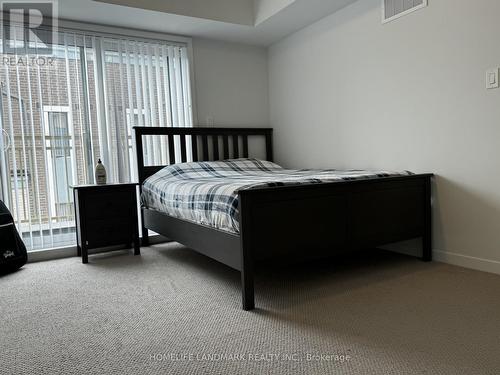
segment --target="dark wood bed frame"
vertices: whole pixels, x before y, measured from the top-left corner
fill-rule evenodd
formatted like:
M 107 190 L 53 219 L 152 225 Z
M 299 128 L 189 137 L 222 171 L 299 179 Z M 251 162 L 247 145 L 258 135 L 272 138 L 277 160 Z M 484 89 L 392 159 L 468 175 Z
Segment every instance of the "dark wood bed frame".
M 143 245 L 149 244 L 147 228 L 174 240 L 241 272 L 243 309 L 250 310 L 254 308 L 254 263 L 270 258 L 286 260 L 298 258 L 324 257 L 357 249 L 368 249 L 395 242 L 422 237 L 422 261 L 432 261 L 431 234 L 431 174 L 414 175 L 305 185 L 260 188 L 239 191 L 240 234 L 234 234 L 174 217 L 148 208 L 142 208 L 142 223 Z M 140 186 L 149 177 L 165 166 L 144 166 L 143 136 L 167 136 L 169 160 L 175 161 L 175 137 L 180 141 L 180 161 L 188 161 L 187 147 L 191 147 L 193 161 L 219 160 L 249 156 L 249 137 L 264 136 L 266 148 L 266 160 L 273 161 L 272 128 L 186 128 L 134 127 Z

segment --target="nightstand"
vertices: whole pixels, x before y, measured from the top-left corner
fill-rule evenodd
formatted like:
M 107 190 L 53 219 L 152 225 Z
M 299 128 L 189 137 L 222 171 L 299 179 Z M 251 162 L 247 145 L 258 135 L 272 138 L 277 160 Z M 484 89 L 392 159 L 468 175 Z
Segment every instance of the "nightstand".
M 137 197 L 137 184 L 130 183 L 122 184 L 88 185 L 74 186 L 74 197 L 76 224 L 78 256 L 82 257 L 82 263 L 88 263 L 88 250 L 118 245 L 133 246 L 135 255 L 140 255 Z

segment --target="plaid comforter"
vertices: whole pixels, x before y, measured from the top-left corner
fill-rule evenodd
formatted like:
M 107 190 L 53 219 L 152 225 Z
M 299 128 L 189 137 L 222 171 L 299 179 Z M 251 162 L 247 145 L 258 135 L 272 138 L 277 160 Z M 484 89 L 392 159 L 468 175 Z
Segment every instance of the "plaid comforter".
M 239 233 L 238 191 L 243 189 L 302 184 L 309 184 L 357 179 L 363 179 L 401 175 L 407 175 L 411 172 L 398 173 L 383 171 L 373 171 L 351 170 L 346 171 L 332 170 L 294 170 L 284 169 L 278 165 L 270 162 L 253 159 L 236 159 L 212 162 L 197 162 L 177 164 L 166 167 L 146 180 L 143 185 L 142 194 L 142 202 L 145 207 L 159 211 L 175 217 L 195 222 L 233 233 Z

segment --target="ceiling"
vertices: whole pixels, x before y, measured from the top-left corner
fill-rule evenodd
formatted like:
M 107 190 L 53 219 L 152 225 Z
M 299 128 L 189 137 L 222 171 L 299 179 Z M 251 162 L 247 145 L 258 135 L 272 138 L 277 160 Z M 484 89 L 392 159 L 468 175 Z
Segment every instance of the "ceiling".
M 356 1 L 357 0 L 95 0 L 58 0 L 59 14 L 61 19 L 132 28 L 158 32 L 216 39 L 255 45 L 267 46 L 300 29 Z
M 241 25 L 254 26 L 254 0 L 157 0 L 94 0 L 94 1 L 111 4 L 132 7 L 138 9 L 150 10 L 167 14 L 172 14 L 216 21 L 232 23 Z

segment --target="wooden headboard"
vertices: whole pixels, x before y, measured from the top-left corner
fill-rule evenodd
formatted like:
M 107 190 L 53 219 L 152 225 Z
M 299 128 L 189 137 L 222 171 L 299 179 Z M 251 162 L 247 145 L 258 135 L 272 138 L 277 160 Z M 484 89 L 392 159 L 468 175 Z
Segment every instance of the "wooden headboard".
M 188 162 L 188 147 L 190 147 L 192 157 L 192 161 L 198 161 L 221 160 L 233 158 L 249 157 L 249 136 L 262 136 L 265 140 L 265 146 L 266 160 L 273 161 L 272 133 L 273 133 L 273 128 L 202 128 L 198 127 L 192 128 L 168 127 L 134 127 L 137 158 L 139 183 L 142 184 L 150 176 L 154 174 L 167 165 L 162 165 L 146 166 L 144 160 L 143 136 L 167 136 L 168 159 L 169 159 L 168 165 L 175 164 L 176 159 L 184 162 Z M 176 154 L 175 140 L 180 143 L 180 155 Z

